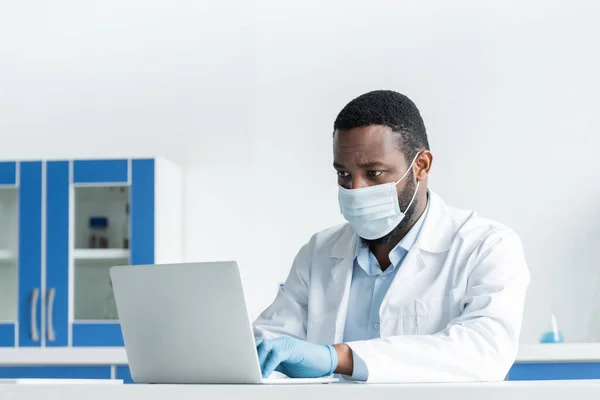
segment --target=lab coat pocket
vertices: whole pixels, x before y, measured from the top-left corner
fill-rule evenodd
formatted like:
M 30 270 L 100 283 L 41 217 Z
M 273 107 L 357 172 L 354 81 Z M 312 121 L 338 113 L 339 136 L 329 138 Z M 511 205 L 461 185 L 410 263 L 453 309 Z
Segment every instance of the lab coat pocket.
M 415 303 L 416 311 L 416 328 L 417 334 L 427 335 L 436 333 L 444 329 L 452 319 L 457 317 L 459 313 L 459 306 L 454 290 L 452 293 L 444 296 L 434 296 L 416 299 Z
M 381 317 L 381 332 L 383 336 L 402 335 L 431 334 L 436 333 L 445 328 L 450 321 L 460 315 L 459 304 L 465 290 L 459 289 L 455 289 L 443 295 L 439 295 L 444 291 L 439 291 L 429 294 L 424 294 L 416 298 L 411 299 L 393 307 L 388 307 Z
M 438 332 L 443 329 L 449 320 L 449 311 L 448 302 L 451 296 L 440 296 L 436 297 L 431 297 L 416 300 L 416 333 L 423 335 L 433 334 Z
M 384 314 L 380 319 L 381 329 L 380 333 L 381 337 L 401 335 L 413 335 L 417 333 L 416 303 L 413 300 L 407 304 L 405 304 L 397 310 L 390 310 L 391 312 Z

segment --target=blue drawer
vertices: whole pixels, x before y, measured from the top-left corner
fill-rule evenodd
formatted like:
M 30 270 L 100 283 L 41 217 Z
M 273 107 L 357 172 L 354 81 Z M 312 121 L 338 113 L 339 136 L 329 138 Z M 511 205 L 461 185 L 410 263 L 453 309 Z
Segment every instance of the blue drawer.
M 525 380 L 566 380 L 589 379 L 600 379 L 600 363 L 596 362 L 578 362 L 574 363 L 518 363 L 514 364 L 510 371 L 508 380 L 514 381 Z
M 124 384 L 125 383 L 129 384 L 134 383 L 134 382 L 131 376 L 130 371 L 128 366 L 117 366 L 116 371 L 116 379 L 122 379 Z
M 0 366 L 0 379 L 36 378 L 47 379 L 111 379 L 111 366 Z

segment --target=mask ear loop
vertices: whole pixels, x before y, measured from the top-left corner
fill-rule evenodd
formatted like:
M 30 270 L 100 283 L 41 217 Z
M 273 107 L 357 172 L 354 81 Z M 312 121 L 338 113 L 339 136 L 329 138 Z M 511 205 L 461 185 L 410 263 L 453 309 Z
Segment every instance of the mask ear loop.
M 421 153 L 423 151 L 419 151 L 415 156 L 406 172 L 402 175 L 402 176 L 396 183 L 396 185 L 405 177 L 412 168 L 413 165 L 417 158 Z M 420 182 L 418 180 L 417 183 L 415 191 L 413 195 L 409 204 L 403 213 L 405 213 L 409 209 L 413 202 L 417 194 Z
M 408 209 L 409 209 L 413 202 L 415 198 L 418 191 L 419 186 L 420 182 L 418 180 L 415 191 L 411 200 L 409 204 L 403 213 L 405 214 Z
M 395 184 L 397 185 L 408 173 L 411 169 L 418 156 L 420 155 L 422 151 L 421 151 L 416 154 L 409 167 L 403 175 L 397 180 Z

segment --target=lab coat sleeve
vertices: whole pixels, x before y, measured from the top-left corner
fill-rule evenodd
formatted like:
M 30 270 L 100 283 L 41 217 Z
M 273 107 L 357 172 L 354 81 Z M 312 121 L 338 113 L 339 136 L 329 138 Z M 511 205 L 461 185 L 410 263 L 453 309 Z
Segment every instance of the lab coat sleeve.
M 473 253 L 474 265 L 469 275 L 466 293 L 461 302 L 462 310 L 461 315 L 454 319 L 441 331 L 435 334 L 398 336 L 346 343 L 364 361 L 368 370 L 367 382 L 442 382 L 503 381 L 516 358 L 526 291 L 531 279 L 519 237 L 511 231 L 502 231 L 484 239 Z
M 264 310 L 253 324 L 254 335 L 256 339 L 261 338 L 268 339 L 280 336 L 291 336 L 299 339 L 306 340 L 307 333 L 308 287 L 313 245 L 312 240 L 301 248 L 294 260 L 292 267 L 283 287 L 279 291 L 274 301 L 268 308 Z

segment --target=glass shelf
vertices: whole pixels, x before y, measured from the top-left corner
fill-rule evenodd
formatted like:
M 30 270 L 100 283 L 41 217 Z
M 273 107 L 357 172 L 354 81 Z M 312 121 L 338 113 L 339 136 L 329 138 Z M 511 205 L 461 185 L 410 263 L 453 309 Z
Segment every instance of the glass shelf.
M 14 253 L 10 250 L 4 250 L 0 249 L 0 264 L 3 263 L 12 263 L 15 261 L 15 257 Z
M 73 253 L 75 260 L 113 260 L 117 261 L 124 260 L 128 260 L 130 256 L 129 250 L 125 249 L 75 249 Z

